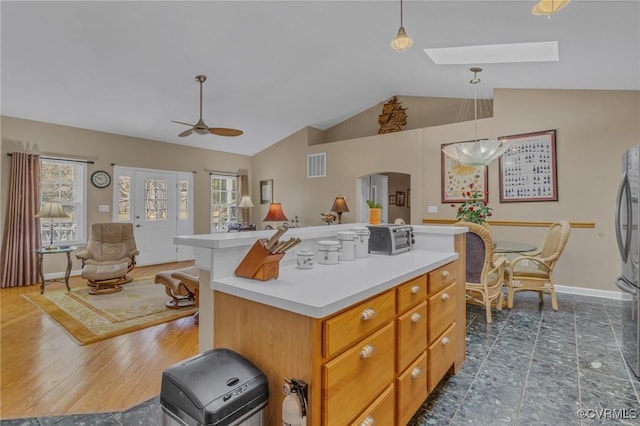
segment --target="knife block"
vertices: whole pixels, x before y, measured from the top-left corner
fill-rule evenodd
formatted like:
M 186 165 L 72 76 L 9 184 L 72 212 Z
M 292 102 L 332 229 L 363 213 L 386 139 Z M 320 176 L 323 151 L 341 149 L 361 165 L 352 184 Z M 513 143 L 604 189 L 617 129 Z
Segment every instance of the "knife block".
M 234 274 L 241 277 L 265 281 L 279 277 L 279 262 L 286 253 L 271 254 L 265 247 L 268 239 L 261 239 L 256 241 L 237 267 Z

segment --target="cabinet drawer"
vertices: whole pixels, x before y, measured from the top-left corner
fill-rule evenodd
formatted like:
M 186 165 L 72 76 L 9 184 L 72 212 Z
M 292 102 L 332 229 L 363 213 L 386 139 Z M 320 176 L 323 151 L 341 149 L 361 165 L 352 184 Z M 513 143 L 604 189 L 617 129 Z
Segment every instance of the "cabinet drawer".
M 456 303 L 455 282 L 447 287 L 430 296 L 428 300 L 428 340 L 431 344 L 451 323 L 455 321 L 456 307 Z
M 375 298 L 360 304 L 342 313 L 323 322 L 323 354 L 325 358 L 328 358 L 357 341 L 362 339 L 371 332 L 392 319 L 395 315 L 395 302 L 394 291 L 392 290 L 375 297 Z
M 364 412 L 364 413 L 354 421 L 350 426 L 377 426 L 392 425 L 395 411 L 395 387 L 392 385 L 387 388 Z
M 456 272 L 457 260 L 435 270 L 430 272 L 428 275 L 428 289 L 429 295 L 437 291 L 438 291 L 452 282 L 456 279 Z
M 411 419 L 419 407 L 423 404 L 426 399 L 428 394 L 427 385 L 427 353 L 426 351 L 413 363 L 407 369 L 397 380 L 398 425 L 406 425 Z
M 388 386 L 393 383 L 394 378 L 395 330 L 394 322 L 389 322 L 386 326 L 322 366 L 322 420 L 324 425 L 344 425 L 354 421 L 355 417 L 360 413 Z
M 426 350 L 427 346 L 427 302 L 423 301 L 422 303 L 399 317 L 398 324 L 397 369 L 398 372 L 403 371 L 411 362 L 417 358 L 420 353 Z
M 449 369 L 455 362 L 456 346 L 455 329 L 456 325 L 454 322 L 435 342 L 429 346 L 428 355 L 428 369 L 429 373 L 428 378 L 428 391 L 431 392 Z
M 427 292 L 427 277 L 426 274 L 418 277 L 406 283 L 400 285 L 397 289 L 398 312 L 401 313 L 417 304 L 426 298 Z

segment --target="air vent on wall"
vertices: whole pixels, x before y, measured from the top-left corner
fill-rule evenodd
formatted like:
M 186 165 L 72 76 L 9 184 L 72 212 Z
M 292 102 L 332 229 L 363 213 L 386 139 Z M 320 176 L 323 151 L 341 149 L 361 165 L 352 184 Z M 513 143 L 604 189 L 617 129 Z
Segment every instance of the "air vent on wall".
M 319 153 L 315 154 L 309 154 L 307 157 L 307 178 L 326 177 L 326 153 Z

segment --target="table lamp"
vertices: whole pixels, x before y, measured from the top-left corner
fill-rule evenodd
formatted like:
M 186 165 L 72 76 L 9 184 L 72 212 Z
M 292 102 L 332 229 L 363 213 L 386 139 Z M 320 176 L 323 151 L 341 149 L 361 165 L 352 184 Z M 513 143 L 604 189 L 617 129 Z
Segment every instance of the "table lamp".
M 37 218 L 50 218 L 50 245 L 45 249 L 50 250 L 54 250 L 58 248 L 53 244 L 54 236 L 54 229 L 53 218 L 70 218 L 70 216 L 65 212 L 61 203 L 56 201 L 51 202 L 46 202 L 40 211 L 34 216 Z
M 254 207 L 254 206 L 249 195 L 243 195 L 240 202 L 237 207 L 243 208 L 243 225 L 247 225 L 249 222 L 250 216 L 246 213 L 248 213 L 248 209 Z
M 266 217 L 262 220 L 266 222 L 269 221 L 283 221 L 287 223 L 288 219 L 284 213 L 282 207 L 281 203 L 277 203 L 274 202 L 270 204 Z
M 340 195 L 335 198 L 335 199 L 330 209 L 331 212 L 335 212 L 337 214 L 338 218 L 338 224 L 342 223 L 341 217 L 343 212 L 349 212 L 349 209 L 347 205 L 345 197 L 344 197 Z

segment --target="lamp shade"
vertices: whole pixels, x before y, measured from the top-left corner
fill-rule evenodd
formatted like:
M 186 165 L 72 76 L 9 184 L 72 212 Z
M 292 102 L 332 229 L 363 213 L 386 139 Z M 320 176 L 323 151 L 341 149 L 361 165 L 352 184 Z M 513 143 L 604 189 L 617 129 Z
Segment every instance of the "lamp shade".
M 343 196 L 337 196 L 334 201 L 330 209 L 330 211 L 338 213 L 349 212 L 349 209 L 347 205 L 346 200 Z
M 412 40 L 407 34 L 404 28 L 401 26 L 396 36 L 391 43 L 391 47 L 395 50 L 399 52 L 403 52 L 407 49 L 412 45 Z
M 443 147 L 442 150 L 446 155 L 463 165 L 474 166 L 486 166 L 499 157 L 509 148 L 510 144 L 505 140 L 494 140 L 485 139 L 468 142 L 463 142 L 450 144 Z
M 53 201 L 55 202 L 46 202 L 40 211 L 34 216 L 37 218 L 70 218 L 70 216 L 65 212 L 61 203 Z
M 245 208 L 249 208 L 254 207 L 254 206 L 250 197 L 251 196 L 246 195 L 244 196 L 242 196 L 240 203 L 239 202 L 238 207 Z
M 532 9 L 532 13 L 535 15 L 544 15 L 549 16 L 556 13 L 562 9 L 568 4 L 570 0 L 540 0 Z
M 262 221 L 288 221 L 288 219 L 285 215 L 283 211 L 281 203 L 270 203 L 269 209 L 266 216 Z

